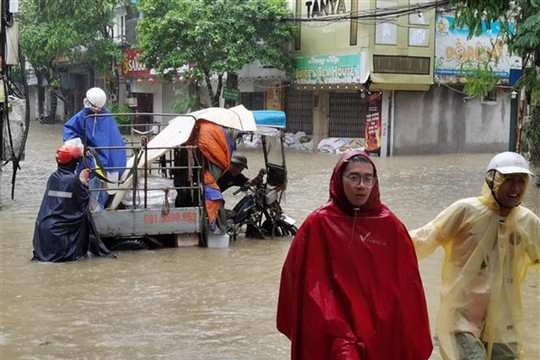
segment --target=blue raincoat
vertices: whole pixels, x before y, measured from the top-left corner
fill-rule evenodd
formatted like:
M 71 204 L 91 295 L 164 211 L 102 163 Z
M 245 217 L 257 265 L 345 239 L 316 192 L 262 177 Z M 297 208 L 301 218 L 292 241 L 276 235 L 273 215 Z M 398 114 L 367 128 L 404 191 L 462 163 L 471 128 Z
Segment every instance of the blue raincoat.
M 104 108 L 101 109 L 100 114 L 109 114 L 109 116 L 88 116 L 94 114 L 90 108 L 84 108 L 76 114 L 64 125 L 63 132 L 63 139 L 64 141 L 79 137 L 86 147 L 123 147 L 119 149 L 97 149 L 97 153 L 99 164 L 97 164 L 90 158 L 86 158 L 87 166 L 94 168 L 98 165 L 100 165 L 105 176 L 109 173 L 117 173 L 120 179 L 125 169 L 127 155 L 124 142 L 113 116 Z M 99 201 L 104 207 L 107 195 L 103 190 L 99 195 Z M 84 162 L 80 162 L 77 174 L 84 168 Z M 106 183 L 100 186 L 105 187 Z

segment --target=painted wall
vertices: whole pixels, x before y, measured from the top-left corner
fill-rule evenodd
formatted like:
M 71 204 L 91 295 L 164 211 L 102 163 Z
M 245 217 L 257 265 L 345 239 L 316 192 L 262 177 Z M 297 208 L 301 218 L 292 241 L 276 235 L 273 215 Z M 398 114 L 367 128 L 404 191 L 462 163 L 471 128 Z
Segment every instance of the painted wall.
M 471 99 L 460 93 L 443 86 L 439 87 L 434 86 L 429 92 L 395 92 L 393 131 L 393 155 L 420 154 L 497 152 L 506 150 L 508 146 L 510 129 L 510 90 L 499 90 L 497 103 L 483 104 L 477 99 Z

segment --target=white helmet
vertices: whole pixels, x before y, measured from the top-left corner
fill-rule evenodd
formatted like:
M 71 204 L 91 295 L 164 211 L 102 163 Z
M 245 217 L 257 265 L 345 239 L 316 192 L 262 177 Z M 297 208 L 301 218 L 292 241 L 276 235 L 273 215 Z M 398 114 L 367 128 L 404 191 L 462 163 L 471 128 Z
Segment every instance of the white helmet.
M 491 159 L 486 171 L 495 170 L 503 174 L 526 173 L 524 174 L 534 175 L 529 169 L 529 165 L 526 159 L 518 153 L 507 151 L 508 152 L 503 152 L 496 155 Z
M 85 100 L 93 107 L 99 108 L 103 108 L 104 107 L 107 100 L 107 97 L 105 93 L 102 89 L 97 87 L 94 87 L 89 89 L 86 93 L 86 98 Z

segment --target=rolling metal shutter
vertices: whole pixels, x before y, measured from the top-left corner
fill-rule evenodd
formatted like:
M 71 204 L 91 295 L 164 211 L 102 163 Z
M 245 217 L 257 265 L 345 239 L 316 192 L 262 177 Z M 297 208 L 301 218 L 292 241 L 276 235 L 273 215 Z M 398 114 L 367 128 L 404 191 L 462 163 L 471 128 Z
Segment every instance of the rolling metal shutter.
M 330 94 L 329 105 L 329 137 L 363 138 L 364 138 L 364 130 L 367 108 L 365 98 L 362 97 L 360 92 L 348 93 L 338 93 L 332 92 Z
M 291 133 L 295 133 L 302 131 L 311 136 L 313 127 L 312 123 L 313 117 L 313 93 L 310 91 L 300 91 L 289 88 L 286 95 L 286 101 L 285 110 L 287 118 L 286 131 Z

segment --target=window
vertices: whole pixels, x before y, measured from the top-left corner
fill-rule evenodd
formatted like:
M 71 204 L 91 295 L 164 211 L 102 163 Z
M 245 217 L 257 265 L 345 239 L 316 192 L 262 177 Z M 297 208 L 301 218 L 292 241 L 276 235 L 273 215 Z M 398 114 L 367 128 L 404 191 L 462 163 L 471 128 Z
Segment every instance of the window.
M 397 44 L 397 28 L 396 24 L 388 23 L 382 23 L 376 25 L 375 43 L 378 44 L 394 45 Z
M 497 102 L 497 89 L 494 89 L 491 91 L 486 95 L 481 97 L 481 103 L 486 104 L 496 104 Z
M 393 0 L 377 0 L 376 3 L 376 8 L 379 9 L 388 9 L 397 8 L 397 1 Z
M 430 57 L 391 56 L 385 55 L 374 55 L 373 60 L 374 72 L 381 73 L 413 74 L 422 75 L 430 75 Z
M 428 46 L 429 44 L 429 30 L 424 28 L 409 28 L 409 38 L 408 45 L 411 46 Z

